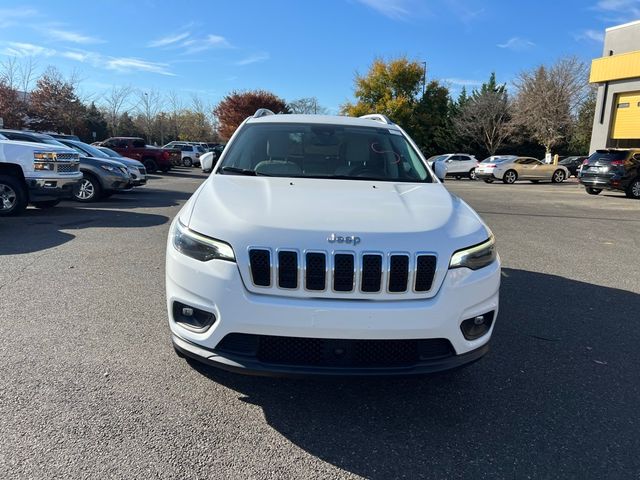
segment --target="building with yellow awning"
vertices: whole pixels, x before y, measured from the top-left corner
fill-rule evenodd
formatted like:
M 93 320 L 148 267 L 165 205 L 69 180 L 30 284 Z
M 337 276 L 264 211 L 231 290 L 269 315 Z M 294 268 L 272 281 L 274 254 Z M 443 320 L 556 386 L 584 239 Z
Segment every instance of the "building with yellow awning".
M 590 83 L 598 85 L 596 108 L 590 147 L 590 153 L 598 149 L 615 147 L 622 148 L 640 147 L 640 20 L 609 28 L 605 32 L 603 56 L 592 61 L 590 76 Z

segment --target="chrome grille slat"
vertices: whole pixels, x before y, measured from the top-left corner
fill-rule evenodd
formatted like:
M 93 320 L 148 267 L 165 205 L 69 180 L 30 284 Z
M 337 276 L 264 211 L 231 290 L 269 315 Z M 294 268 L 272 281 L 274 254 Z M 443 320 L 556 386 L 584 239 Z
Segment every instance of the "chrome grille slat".
M 377 294 L 388 293 L 396 295 L 409 294 L 426 294 L 432 290 L 436 275 L 437 259 L 436 254 L 421 252 L 412 253 L 404 252 L 392 252 L 385 254 L 381 252 L 365 252 L 359 253 L 351 251 L 299 251 L 289 248 L 277 249 L 273 250 L 266 247 L 249 247 L 249 271 L 253 285 L 263 288 L 275 288 L 283 290 L 304 290 L 312 292 L 333 292 L 338 295 L 353 293 Z

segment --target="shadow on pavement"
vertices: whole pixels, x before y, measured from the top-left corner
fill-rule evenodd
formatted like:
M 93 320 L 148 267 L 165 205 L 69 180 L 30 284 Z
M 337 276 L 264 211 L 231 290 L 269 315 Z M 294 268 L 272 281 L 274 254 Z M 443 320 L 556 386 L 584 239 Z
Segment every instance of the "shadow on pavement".
M 145 187 L 133 189 L 132 191 L 115 194 L 109 198 L 92 204 L 79 204 L 75 202 L 69 201 L 63 203 L 64 206 L 86 206 L 97 209 L 106 208 L 104 209 L 119 208 L 160 208 L 176 206 L 181 204 L 181 202 L 190 198 L 193 193 L 172 190 L 158 189 L 146 186 Z
M 501 309 L 490 353 L 483 360 L 463 370 L 431 377 L 396 379 L 275 379 L 235 375 L 190 361 L 196 371 L 238 392 L 241 401 L 260 406 L 269 425 L 291 442 L 327 463 L 367 478 L 633 478 L 640 469 L 639 444 L 640 419 L 638 414 L 640 350 L 638 346 L 640 310 L 640 294 L 580 282 L 561 277 L 519 270 L 504 269 Z
M 48 210 L 27 209 L 20 217 L 3 218 L 0 224 L 0 255 L 31 253 L 61 245 L 76 237 L 70 231 L 85 228 L 137 228 L 161 225 L 169 221 L 168 217 L 160 215 L 101 209 L 59 206 L 54 209 Z

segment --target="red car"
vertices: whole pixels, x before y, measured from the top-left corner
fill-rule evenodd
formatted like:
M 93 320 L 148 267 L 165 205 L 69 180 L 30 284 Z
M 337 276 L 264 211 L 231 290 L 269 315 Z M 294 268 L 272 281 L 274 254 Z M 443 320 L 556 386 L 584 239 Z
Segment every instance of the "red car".
M 112 137 L 100 143 L 100 145 L 111 149 L 117 152 L 123 156 L 137 160 L 143 163 L 148 173 L 152 173 L 158 171 L 166 172 L 170 170 L 175 158 L 179 159 L 181 154 L 179 150 L 167 149 L 147 145 L 143 138 L 137 137 Z

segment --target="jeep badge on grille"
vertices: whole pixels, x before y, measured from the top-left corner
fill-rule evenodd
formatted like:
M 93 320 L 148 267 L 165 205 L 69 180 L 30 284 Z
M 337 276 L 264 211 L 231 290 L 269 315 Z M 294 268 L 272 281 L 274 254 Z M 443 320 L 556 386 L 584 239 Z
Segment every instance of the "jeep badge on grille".
M 328 243 L 351 244 L 355 246 L 362 242 L 360 237 L 351 235 L 352 236 L 339 236 L 333 233 L 327 238 Z

